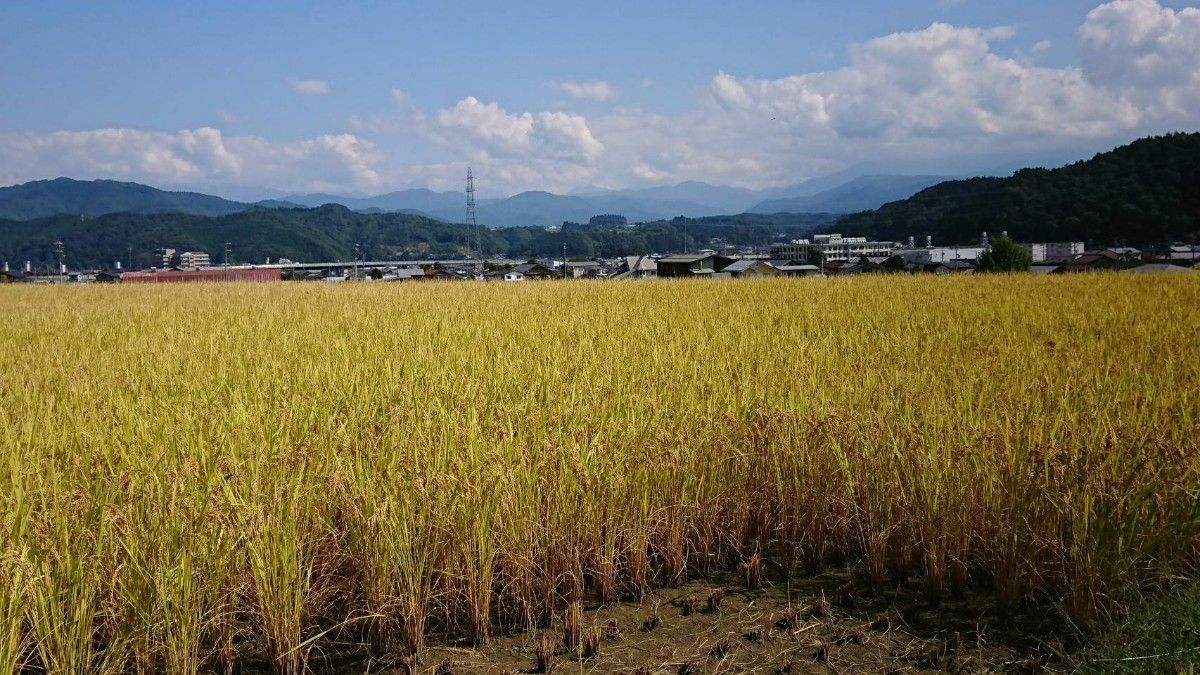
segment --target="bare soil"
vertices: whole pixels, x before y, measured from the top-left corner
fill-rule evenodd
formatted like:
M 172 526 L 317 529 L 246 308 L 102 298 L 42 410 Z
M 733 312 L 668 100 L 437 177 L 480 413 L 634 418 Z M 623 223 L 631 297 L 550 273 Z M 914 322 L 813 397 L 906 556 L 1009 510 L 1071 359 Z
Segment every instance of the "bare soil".
M 465 673 L 538 673 L 538 646 L 553 644 L 552 673 L 696 674 L 701 673 L 867 673 L 944 672 L 967 673 L 1037 673 L 1061 670 L 1068 650 L 1060 637 L 1065 629 L 1052 606 L 1035 606 L 1003 623 L 990 611 L 990 598 L 970 596 L 946 600 L 933 610 L 914 588 L 891 588 L 875 593 L 856 591 L 848 576 L 828 574 L 813 579 L 773 584 L 757 590 L 746 590 L 736 577 L 716 578 L 655 591 L 639 601 L 585 608 L 584 627 L 599 635 L 598 655 L 584 655 L 585 647 L 566 648 L 561 621 L 544 630 L 498 636 L 481 649 L 433 638 L 415 672 L 442 675 Z M 333 664 L 315 655 L 310 664 L 315 670 L 396 675 L 410 672 L 404 664 L 350 656 Z

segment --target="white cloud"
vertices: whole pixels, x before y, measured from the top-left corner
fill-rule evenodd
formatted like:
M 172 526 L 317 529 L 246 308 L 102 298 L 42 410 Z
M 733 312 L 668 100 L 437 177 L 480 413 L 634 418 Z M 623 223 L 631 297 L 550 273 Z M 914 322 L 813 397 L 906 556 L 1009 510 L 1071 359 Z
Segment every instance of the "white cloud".
M 589 160 L 594 159 L 603 152 L 604 146 L 594 137 L 584 116 L 561 112 L 539 112 L 535 129 L 542 131 L 547 142 L 561 146 L 568 153 L 575 152 Z
M 415 185 L 458 190 L 467 161 L 474 165 L 482 187 L 494 193 L 534 189 L 567 190 L 585 185 L 616 186 L 695 179 L 752 187 L 792 182 L 867 161 L 930 160 L 996 152 L 1097 149 L 1150 133 L 1200 127 L 1200 9 L 1169 10 L 1151 0 L 1116 0 L 1096 7 L 1077 30 L 1082 61 L 1078 67 L 1046 67 L 1036 60 L 1050 45 L 1038 42 L 1031 55 L 1009 58 L 997 44 L 1014 36 L 1014 29 L 967 27 L 936 23 L 920 30 L 890 34 L 849 48 L 846 63 L 838 68 L 769 79 L 725 71 L 715 73 L 690 107 L 670 114 L 620 105 L 587 117 L 569 109 L 512 111 L 499 102 L 467 96 L 448 108 L 422 110 L 406 92 L 394 89 L 388 111 L 350 118 L 347 128 L 354 132 L 279 143 L 255 136 L 227 136 L 212 128 L 165 132 L 118 129 L 0 136 L 0 183 L 61 175 L 123 178 L 172 185 L 241 184 L 300 190 L 373 190 Z M 578 90 L 588 100 L 605 97 L 603 87 Z
M 288 79 L 289 83 L 296 92 L 303 95 L 324 95 L 330 92 L 330 85 L 325 81 L 317 79 L 301 79 L 293 77 Z
M 1109 134 L 1138 123 L 1138 111 L 1118 95 L 1089 83 L 1080 70 L 1044 68 L 1026 65 L 992 52 L 989 42 L 1011 36 L 1011 30 L 963 28 L 937 23 L 924 30 L 889 35 L 852 48 L 850 65 L 831 72 L 791 76 L 775 80 L 739 79 L 720 72 L 711 83 L 713 97 L 727 109 L 757 112 L 783 121 L 798 135 L 831 131 L 846 139 L 902 140 L 908 138 L 950 138 L 1022 136 L 1091 137 Z
M 470 96 L 459 101 L 454 108 L 439 111 L 436 122 L 442 127 L 462 132 L 481 146 L 497 151 L 518 151 L 532 146 L 534 119 L 530 112 L 519 115 L 509 113 L 494 102 L 484 104 L 474 97 Z
M 1092 9 L 1079 31 L 1084 71 L 1090 80 L 1119 91 L 1137 100 L 1151 113 L 1168 117 L 1181 123 L 1195 123 L 1197 109 L 1200 105 L 1200 8 L 1187 8 L 1177 11 L 1161 6 L 1154 0 L 1115 0 Z
M 1048 40 L 1043 40 L 1036 42 L 1033 46 L 1033 52 L 1043 52 L 1049 50 L 1052 46 L 1052 42 Z
M 464 148 L 476 155 L 480 153 L 526 157 L 532 154 L 582 161 L 593 160 L 603 152 L 604 147 L 593 135 L 584 116 L 564 112 L 510 113 L 494 102 L 484 103 L 471 96 L 459 101 L 455 107 L 439 111 L 436 118 L 438 126 L 444 131 L 437 137 L 448 145 Z
M 202 187 L 227 185 L 276 186 L 288 189 L 321 190 L 349 190 L 379 187 L 382 183 L 378 167 L 382 159 L 372 144 L 349 134 L 327 135 L 295 142 L 274 142 L 255 136 L 226 137 L 216 128 L 205 127 L 175 132 L 158 132 L 119 128 L 39 134 L 0 134 L 0 155 L 11 159 L 0 166 L 0 185 L 59 176 L 82 178 L 108 178 L 141 181 L 164 186 Z
M 587 99 L 604 102 L 614 100 L 617 94 L 615 87 L 606 81 L 598 80 L 580 82 L 570 81 L 563 82 L 558 84 L 559 88 L 574 98 L 579 99 Z

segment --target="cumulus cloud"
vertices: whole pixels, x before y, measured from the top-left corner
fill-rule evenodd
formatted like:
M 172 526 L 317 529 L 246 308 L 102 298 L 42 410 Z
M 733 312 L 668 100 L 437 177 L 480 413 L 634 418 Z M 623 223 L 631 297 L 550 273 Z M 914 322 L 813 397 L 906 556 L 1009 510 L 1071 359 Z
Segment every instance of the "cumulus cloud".
M 330 92 L 330 85 L 325 81 L 317 79 L 301 79 L 293 77 L 288 80 L 289 83 L 296 92 L 303 95 L 324 95 Z
M 119 128 L 37 134 L 0 134 L 0 155 L 10 159 L 0 166 L 0 184 L 60 176 L 126 179 L 170 186 L 254 185 L 316 190 L 378 188 L 382 181 L 378 168 L 382 157 L 371 143 L 349 134 L 324 135 L 311 139 L 289 142 L 274 142 L 255 136 L 226 137 L 219 129 L 206 127 L 170 133 Z
M 515 114 L 509 113 L 494 102 L 485 104 L 474 97 L 470 96 L 459 101 L 453 108 L 440 111 L 437 116 L 437 122 L 443 128 L 460 131 L 476 141 L 477 145 L 496 151 L 520 151 L 532 146 L 534 119 L 532 113 Z
M 576 99 L 587 99 L 604 102 L 616 99 L 616 90 L 614 86 L 604 80 L 594 80 L 581 82 L 569 81 L 559 83 L 558 87 L 563 91 Z
M 1092 9 L 1079 31 L 1084 71 L 1090 80 L 1123 92 L 1142 103 L 1151 112 L 1194 123 L 1196 110 L 1200 103 L 1200 8 L 1187 8 L 1177 11 L 1161 6 L 1154 0 L 1116 0 Z
M 477 155 L 526 156 L 532 154 L 584 161 L 593 160 L 603 152 L 604 146 L 593 135 L 584 116 L 564 112 L 510 113 L 494 102 L 484 103 L 473 97 L 468 97 L 461 100 L 452 108 L 439 111 L 436 119 L 439 126 L 445 133 L 438 137 L 448 144 L 467 148 Z
M 1119 142 L 1141 135 L 1200 125 L 1200 24 L 1200 9 L 1169 10 L 1151 0 L 1114 0 L 1091 11 L 1079 32 L 1084 58 L 1082 67 L 1051 68 L 1001 55 L 995 45 L 1016 35 L 1012 27 L 978 28 L 935 23 L 924 29 L 891 34 L 850 47 L 845 67 L 767 80 L 719 71 L 708 84 L 709 107 L 702 100 L 694 111 L 665 118 L 636 110 L 621 111 L 588 121 L 605 148 L 611 172 L 637 180 L 672 181 L 697 178 L 754 186 L 791 181 L 843 168 L 856 162 L 892 158 L 932 158 L 984 152 L 1096 146 Z M 1051 47 L 1045 42 L 1035 52 Z
M 61 175 L 115 177 L 177 185 L 232 183 L 302 189 L 375 191 L 410 184 L 457 190 L 468 160 L 489 191 L 508 192 L 530 189 L 568 190 L 588 184 L 609 187 L 696 179 L 752 187 L 787 183 L 836 171 L 858 162 L 897 159 L 932 160 L 985 153 L 1100 148 L 1146 134 L 1200 126 L 1200 9 L 1172 10 L 1153 0 L 1113 0 L 1095 7 L 1078 28 L 1079 67 L 1047 67 L 1035 57 L 1051 45 L 1040 43 L 1020 59 L 1004 55 L 1015 30 L 935 23 L 923 29 L 889 34 L 848 48 L 844 66 L 769 79 L 718 70 L 689 108 L 669 114 L 619 105 L 588 117 L 570 109 L 512 111 L 499 102 L 468 96 L 443 109 L 422 110 L 404 90 L 393 90 L 390 110 L 348 120 L 350 132 L 284 143 L 251 136 L 227 136 L 212 128 L 167 132 L 114 129 L 0 136 L 0 182 Z M 576 99 L 612 101 L 616 94 L 609 84 L 597 81 L 555 84 Z
M 992 52 L 990 41 L 1007 37 L 1010 31 L 963 28 L 937 22 L 924 30 L 889 35 L 853 48 L 850 65 L 832 72 L 798 75 L 774 80 L 738 79 L 721 72 L 712 80 L 711 91 L 716 100 L 727 108 L 757 111 L 780 119 L 802 134 L 828 130 L 848 139 L 896 140 L 904 138 L 1039 135 L 1089 137 L 1105 135 L 1138 123 L 1138 110 L 1118 95 L 1090 83 L 1078 69 L 1052 69 L 1023 64 Z

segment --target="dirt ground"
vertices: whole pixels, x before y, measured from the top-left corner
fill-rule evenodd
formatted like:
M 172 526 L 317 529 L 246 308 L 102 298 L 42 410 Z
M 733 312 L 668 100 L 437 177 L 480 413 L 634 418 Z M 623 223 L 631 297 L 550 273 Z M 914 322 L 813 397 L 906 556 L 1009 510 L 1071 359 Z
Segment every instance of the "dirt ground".
M 539 673 L 538 651 L 552 647 L 551 673 L 699 674 L 704 673 L 899 673 L 924 671 L 966 673 L 1034 673 L 1061 670 L 1062 645 L 1036 635 L 1050 635 L 1051 610 L 1036 607 L 1001 631 L 982 598 L 967 597 L 931 610 L 914 591 L 895 589 L 874 596 L 856 593 L 842 579 L 827 577 L 788 584 L 774 584 L 759 590 L 746 590 L 733 578 L 695 582 L 657 591 L 640 601 L 584 609 L 584 627 L 599 636 L 598 653 L 585 656 L 583 646 L 567 649 L 561 622 L 543 631 L 497 637 L 479 650 L 432 640 L 416 672 L 443 675 L 466 673 Z M 341 672 L 364 672 L 397 675 L 408 672 L 401 664 L 357 660 L 336 669 Z

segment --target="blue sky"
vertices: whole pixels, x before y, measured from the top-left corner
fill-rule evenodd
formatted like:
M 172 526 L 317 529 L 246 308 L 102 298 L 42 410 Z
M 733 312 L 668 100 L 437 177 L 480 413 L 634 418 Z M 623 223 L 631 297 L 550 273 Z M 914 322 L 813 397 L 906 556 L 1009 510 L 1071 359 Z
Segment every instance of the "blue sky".
M 370 193 L 411 186 L 456 187 L 467 163 L 477 165 L 485 191 L 497 194 L 536 188 L 564 191 L 592 186 L 621 187 L 698 180 L 755 187 L 785 184 L 871 161 L 898 166 L 1045 151 L 1086 153 L 1148 133 L 1199 126 L 1194 100 L 1200 68 L 1200 14 L 1186 3 L 1149 0 L 1081 1 L 873 0 L 863 2 L 351 3 L 115 3 L 7 2 L 0 5 L 0 65 L 0 184 L 64 174 L 84 178 L 110 177 L 230 193 L 323 190 Z

